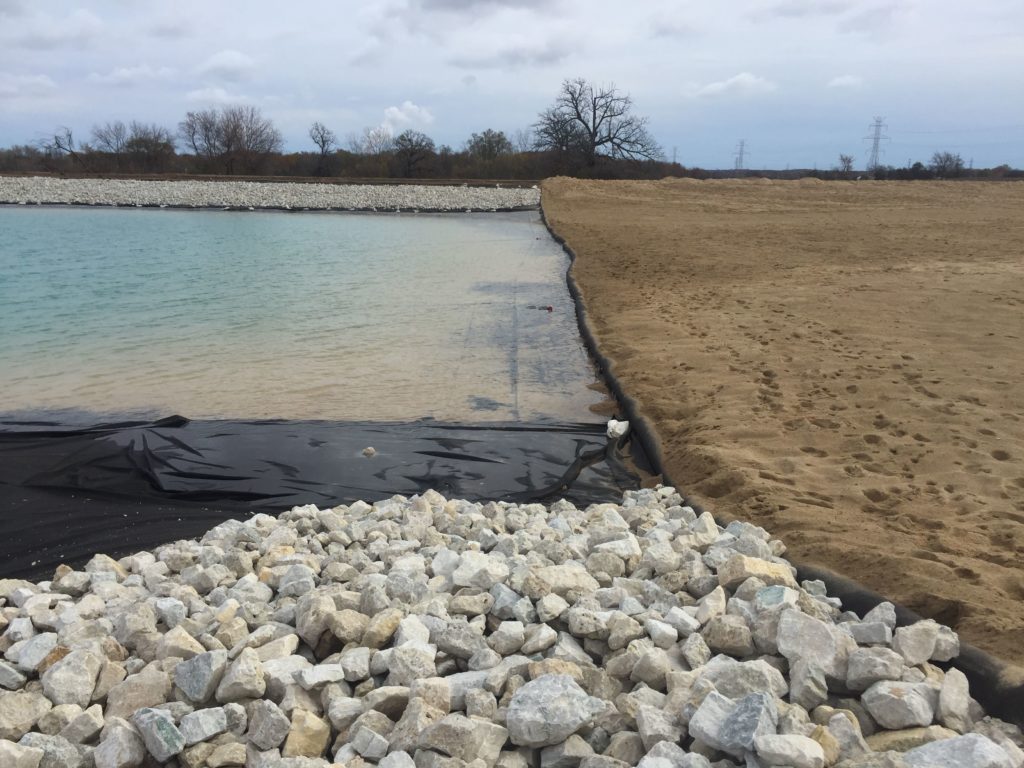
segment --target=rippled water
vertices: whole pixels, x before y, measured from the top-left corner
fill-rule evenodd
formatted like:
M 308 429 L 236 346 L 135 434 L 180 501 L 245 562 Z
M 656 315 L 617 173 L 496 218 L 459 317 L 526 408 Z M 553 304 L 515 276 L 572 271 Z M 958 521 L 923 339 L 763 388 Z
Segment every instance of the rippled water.
M 28 416 L 57 410 L 68 420 L 78 412 L 151 416 L 180 413 L 193 418 L 264 418 L 354 420 L 405 420 L 428 416 L 446 420 L 595 421 L 589 407 L 601 399 L 591 388 L 595 374 L 581 343 L 563 276 L 569 261 L 534 213 L 451 215 L 296 214 L 0 207 L 0 417 Z

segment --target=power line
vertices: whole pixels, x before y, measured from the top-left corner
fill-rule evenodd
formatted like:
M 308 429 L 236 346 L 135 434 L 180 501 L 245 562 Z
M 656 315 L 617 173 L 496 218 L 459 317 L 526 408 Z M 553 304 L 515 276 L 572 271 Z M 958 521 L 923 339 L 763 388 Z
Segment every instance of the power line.
M 746 144 L 745 140 L 741 139 L 738 144 L 737 150 L 735 153 L 735 170 L 745 170 L 745 158 L 748 153 L 746 149 Z
M 888 127 L 884 122 L 884 117 L 880 117 L 876 116 L 873 123 L 868 127 L 874 132 L 870 135 L 863 138 L 873 142 L 866 170 L 872 171 L 879 167 L 880 163 L 880 145 L 883 140 L 888 141 L 889 137 L 883 134 L 883 130 Z

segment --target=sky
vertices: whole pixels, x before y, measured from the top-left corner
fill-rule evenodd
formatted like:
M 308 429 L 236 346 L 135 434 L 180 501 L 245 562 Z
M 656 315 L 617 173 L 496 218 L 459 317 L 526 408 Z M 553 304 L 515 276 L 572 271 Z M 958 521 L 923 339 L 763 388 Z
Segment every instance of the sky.
M 65 125 L 85 141 L 92 127 L 113 120 L 152 122 L 174 129 L 187 111 L 234 104 L 255 105 L 282 131 L 287 151 L 314 150 L 307 128 L 317 119 L 332 129 L 344 145 L 367 127 L 423 131 L 440 144 L 461 148 L 471 133 L 490 128 L 512 134 L 527 129 L 555 98 L 564 79 L 579 77 L 626 92 L 671 161 L 707 168 L 732 168 L 739 141 L 744 140 L 746 168 L 831 168 L 841 153 L 853 155 L 858 169 L 867 163 L 872 120 L 884 118 L 881 162 L 901 166 L 944 150 L 958 153 L 977 168 L 1005 164 L 1024 168 L 1024 4 L 1019 0 L 465 0 L 310 0 L 292 3 L 227 0 L 88 0 L 0 0 L 0 146 L 33 143 Z

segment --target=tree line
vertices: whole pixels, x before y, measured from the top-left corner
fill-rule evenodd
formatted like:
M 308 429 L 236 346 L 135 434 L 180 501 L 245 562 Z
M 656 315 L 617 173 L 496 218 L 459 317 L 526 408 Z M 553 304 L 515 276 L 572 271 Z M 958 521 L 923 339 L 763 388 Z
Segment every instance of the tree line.
M 510 136 L 490 127 L 474 133 L 458 148 L 440 144 L 421 131 L 409 129 L 395 135 L 383 125 L 349 135 L 344 147 L 333 130 L 317 120 L 307 131 L 313 150 L 283 153 L 283 135 L 258 107 L 242 105 L 188 112 L 174 129 L 149 123 L 113 121 L 94 126 L 84 141 L 63 126 L 42 141 L 0 150 L 0 171 L 49 172 L 261 175 L 345 177 L 536 179 L 559 173 L 600 177 L 662 177 L 682 168 L 665 161 L 660 148 L 648 131 L 646 118 L 635 115 L 631 98 L 612 86 L 595 86 L 580 78 L 564 81 L 553 105 L 541 113 L 533 125 Z
M 361 178 L 538 179 L 558 174 L 603 178 L 660 178 L 671 175 L 710 178 L 741 176 L 859 178 L 852 155 L 840 154 L 838 165 L 827 171 L 802 169 L 793 171 L 703 170 L 666 162 L 663 151 L 649 131 L 647 118 L 637 115 L 631 98 L 613 86 L 597 86 L 581 78 L 564 80 L 552 105 L 540 113 L 532 125 L 511 135 L 489 127 L 471 134 L 459 148 L 437 144 L 427 134 L 410 128 L 395 135 L 383 125 L 348 135 L 344 147 L 332 129 L 317 120 L 308 129 L 311 150 L 284 153 L 282 132 L 257 107 L 240 105 L 188 112 L 174 129 L 150 123 L 113 121 L 94 126 L 83 142 L 64 126 L 37 143 L 0 149 L 0 172 L 256 175 Z M 882 179 L 977 178 L 1019 178 L 1022 173 L 1005 166 L 989 169 L 966 168 L 958 153 L 936 152 L 929 164 L 908 161 L 906 168 L 882 166 L 867 170 L 867 176 Z

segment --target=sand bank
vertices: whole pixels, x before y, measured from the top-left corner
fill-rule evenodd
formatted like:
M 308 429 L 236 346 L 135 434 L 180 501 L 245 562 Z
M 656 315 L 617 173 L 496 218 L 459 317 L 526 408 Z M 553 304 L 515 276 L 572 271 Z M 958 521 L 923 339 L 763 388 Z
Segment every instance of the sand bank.
M 835 182 L 587 182 L 554 178 L 543 185 L 545 215 L 579 255 L 574 269 L 599 343 L 626 391 L 638 400 L 660 436 L 668 475 L 726 517 L 749 519 L 780 534 L 796 561 L 828 566 L 926 615 L 950 624 L 971 642 L 1006 660 L 1024 663 L 1024 399 L 1020 394 L 1024 371 L 1024 184 Z

